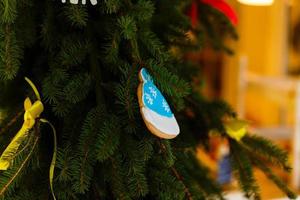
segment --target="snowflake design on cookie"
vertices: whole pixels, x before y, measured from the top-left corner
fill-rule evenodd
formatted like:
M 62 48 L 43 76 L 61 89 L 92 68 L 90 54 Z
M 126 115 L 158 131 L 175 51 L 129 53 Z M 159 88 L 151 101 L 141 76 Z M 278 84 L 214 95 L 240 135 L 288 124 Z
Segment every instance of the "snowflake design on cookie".
M 146 93 L 145 92 L 145 97 L 147 101 L 150 105 L 153 105 L 153 100 L 150 94 Z
M 166 112 L 170 113 L 171 111 L 171 110 L 168 104 L 165 100 L 165 98 L 162 103 L 162 105 L 164 108 Z
M 150 85 L 149 89 L 153 98 L 156 99 L 157 95 L 157 91 L 152 87 Z
M 73 0 L 69 0 L 71 4 L 77 4 L 81 1 L 81 3 L 85 5 L 86 4 L 86 0 Z M 97 0 L 89 0 L 92 5 L 96 5 L 97 4 Z M 62 0 L 62 3 L 66 3 L 67 0 Z

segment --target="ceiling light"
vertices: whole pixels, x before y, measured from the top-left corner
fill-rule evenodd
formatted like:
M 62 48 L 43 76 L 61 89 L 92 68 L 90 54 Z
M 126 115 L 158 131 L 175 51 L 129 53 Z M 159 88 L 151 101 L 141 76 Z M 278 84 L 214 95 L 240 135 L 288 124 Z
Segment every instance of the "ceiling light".
M 249 5 L 260 6 L 265 6 L 272 5 L 273 1 L 274 0 L 238 0 L 238 2 Z

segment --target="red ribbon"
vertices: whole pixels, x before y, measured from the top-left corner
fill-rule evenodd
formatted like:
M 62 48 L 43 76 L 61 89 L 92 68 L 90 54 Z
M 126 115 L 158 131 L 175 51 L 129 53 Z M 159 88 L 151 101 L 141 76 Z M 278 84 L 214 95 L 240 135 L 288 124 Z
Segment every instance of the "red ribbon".
M 190 10 L 188 12 L 188 16 L 190 17 L 192 26 L 195 27 L 197 25 L 198 21 L 198 6 L 196 1 L 193 1 L 191 5 Z
M 238 18 L 235 11 L 233 9 L 229 4 L 224 1 L 226 0 L 198 0 L 201 2 L 205 4 L 209 5 L 220 12 L 224 14 L 227 18 L 233 25 L 237 25 L 238 21 Z M 198 21 L 198 4 L 196 0 L 194 0 L 192 3 L 190 8 L 187 14 L 190 17 L 192 26 L 194 27 L 197 25 Z
M 228 3 L 223 0 L 199 0 L 202 2 L 209 5 L 219 11 L 224 14 L 233 25 L 237 25 L 238 21 L 238 18 L 235 11 L 233 9 Z

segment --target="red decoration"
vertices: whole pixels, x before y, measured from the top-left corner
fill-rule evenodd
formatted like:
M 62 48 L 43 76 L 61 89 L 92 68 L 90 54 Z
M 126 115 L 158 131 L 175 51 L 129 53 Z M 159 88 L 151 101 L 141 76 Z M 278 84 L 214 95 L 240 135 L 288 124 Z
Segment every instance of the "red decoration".
M 192 26 L 195 27 L 197 25 L 198 21 L 198 6 L 196 1 L 193 1 L 191 5 L 190 10 L 188 12 L 188 16 L 190 17 Z
M 210 5 L 210 6 L 224 14 L 227 18 L 233 25 L 237 25 L 238 21 L 238 18 L 235 12 L 230 5 L 225 2 L 225 0 L 198 0 L 201 2 Z M 198 21 L 198 4 L 196 0 L 194 0 L 192 3 L 190 8 L 187 14 L 190 17 L 192 26 L 194 27 L 197 25 Z
M 199 0 L 202 2 L 209 5 L 219 11 L 224 14 L 233 25 L 237 25 L 238 22 L 238 18 L 235 12 L 230 5 L 223 0 Z

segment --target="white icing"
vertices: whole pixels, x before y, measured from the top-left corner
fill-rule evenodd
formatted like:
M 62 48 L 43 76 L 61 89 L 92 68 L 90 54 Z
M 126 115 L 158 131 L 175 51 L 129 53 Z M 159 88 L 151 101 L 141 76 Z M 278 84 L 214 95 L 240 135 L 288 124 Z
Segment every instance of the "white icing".
M 83 4 L 86 4 L 86 0 L 80 0 L 80 1 L 78 0 L 70 0 L 70 3 L 73 4 L 77 4 L 81 1 L 82 5 Z M 96 5 L 97 4 L 97 0 L 90 0 L 90 1 L 92 5 Z M 62 0 L 63 3 L 66 3 L 66 0 Z
M 78 4 L 78 0 L 70 0 L 70 3 L 73 4 Z
M 157 129 L 163 133 L 169 135 L 176 136 L 178 135 L 180 131 L 179 126 L 175 117 L 174 118 L 174 114 L 171 118 L 160 115 L 155 112 L 154 112 L 146 107 L 142 107 L 142 112 L 144 117 L 146 121 L 150 123 Z
M 92 5 L 96 5 L 97 4 L 97 0 L 90 0 L 90 1 Z

